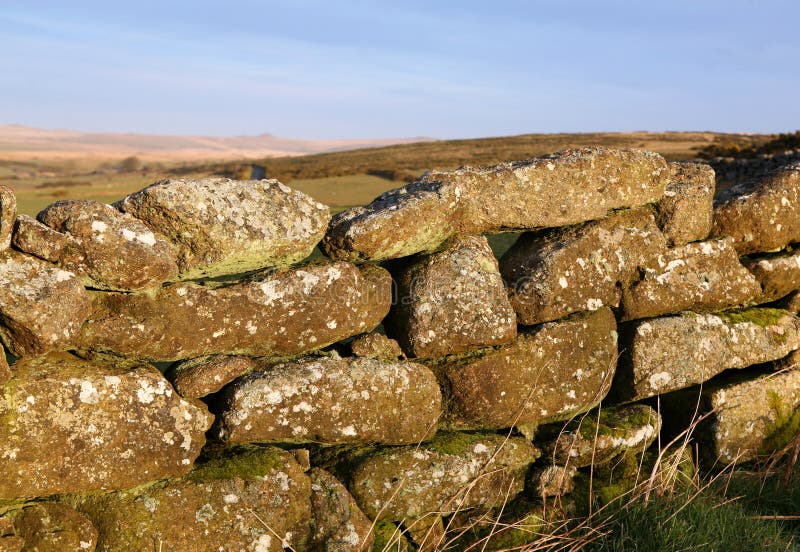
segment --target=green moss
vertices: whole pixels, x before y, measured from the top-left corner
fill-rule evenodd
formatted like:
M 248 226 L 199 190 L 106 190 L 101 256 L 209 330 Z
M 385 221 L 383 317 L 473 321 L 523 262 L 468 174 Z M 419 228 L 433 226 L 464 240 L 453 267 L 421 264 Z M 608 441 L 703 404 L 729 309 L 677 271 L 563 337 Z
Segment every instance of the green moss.
M 279 449 L 269 448 L 246 451 L 232 457 L 214 459 L 196 467 L 186 476 L 187 480 L 196 483 L 206 483 L 214 481 L 236 478 L 248 479 L 262 477 L 271 471 L 284 468 L 287 464 Z
M 464 455 L 471 451 L 474 445 L 484 440 L 485 436 L 481 434 L 458 432 L 441 433 L 428 443 L 424 444 L 424 448 L 438 453 L 450 455 Z
M 730 323 L 736 324 L 743 323 L 751 323 L 763 327 L 771 326 L 779 323 L 781 319 L 789 315 L 787 311 L 781 309 L 769 308 L 750 308 L 746 309 L 735 309 L 716 314 L 717 316 Z
M 397 525 L 387 522 L 379 522 L 375 524 L 373 531 L 374 536 L 373 547 L 373 552 L 383 552 L 387 550 L 403 552 L 411 550 L 410 544 Z
M 782 449 L 788 445 L 800 432 L 800 410 L 786 404 L 778 392 L 774 391 L 768 391 L 768 399 L 770 408 L 774 415 L 775 420 L 767 430 L 767 436 L 760 448 L 759 454 L 769 454 Z

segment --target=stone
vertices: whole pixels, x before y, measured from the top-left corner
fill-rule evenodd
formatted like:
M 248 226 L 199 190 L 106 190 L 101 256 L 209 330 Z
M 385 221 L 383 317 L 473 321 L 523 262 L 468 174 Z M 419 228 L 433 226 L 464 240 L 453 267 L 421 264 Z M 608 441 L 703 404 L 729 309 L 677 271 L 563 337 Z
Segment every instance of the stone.
M 5 185 L 0 185 L 0 252 L 7 250 L 10 247 L 14 225 L 17 214 L 16 196 L 11 188 Z
M 773 171 L 760 178 L 750 179 L 718 194 L 715 200 L 713 234 L 733 237 L 735 248 L 740 255 L 759 252 L 777 251 L 791 243 L 800 241 L 800 164 L 794 163 Z
M 61 263 L 77 266 L 85 262 L 85 258 L 80 245 L 73 237 L 55 230 L 33 218 L 24 214 L 19 214 L 16 220 L 12 242 L 13 246 L 20 251 L 52 263 L 63 262 Z
M 796 291 L 791 293 L 785 297 L 781 300 L 777 302 L 776 307 L 786 310 L 790 312 L 795 315 L 800 314 L 800 291 Z
M 411 357 L 430 358 L 458 353 L 485 346 L 499 345 L 513 339 L 517 332 L 516 317 L 507 295 L 497 262 L 485 237 L 479 236 L 460 236 L 448 242 L 437 252 L 414 259 L 407 265 L 392 271 L 397 288 L 397 299 L 385 323 L 388 333 L 397 339 L 406 353 Z
M 477 234 L 564 226 L 605 217 L 611 210 L 637 206 L 656 201 L 663 196 L 668 177 L 667 164 L 660 155 L 644 151 L 595 147 L 566 150 L 540 158 L 485 167 L 466 167 L 452 171 L 436 171 L 425 174 L 420 180 L 405 187 L 385 193 L 368 205 L 347 210 L 333 217 L 323 243 L 324 251 L 332 258 L 351 261 L 368 260 L 380 261 L 434 250 L 455 234 Z
M 11 377 L 11 370 L 8 361 L 6 357 L 6 353 L 4 347 L 0 343 L 0 386 L 4 385 Z
M 639 454 L 650 446 L 659 434 L 662 423 L 661 416 L 649 406 L 641 404 L 634 404 L 625 406 L 605 407 L 569 421 L 566 425 L 555 426 L 551 432 L 555 434 L 543 444 L 544 457 L 556 465 L 582 467 L 603 465 L 623 454 L 630 453 Z
M 177 392 L 183 397 L 200 398 L 218 392 L 226 385 L 237 378 L 253 370 L 257 364 L 250 357 L 238 356 L 214 355 L 191 359 L 180 363 L 168 371 L 167 376 Z
M 374 520 L 397 521 L 420 518 L 433 512 L 444 515 L 477 506 L 488 507 L 501 504 L 523 491 L 527 467 L 539 457 L 540 451 L 525 439 L 492 434 L 444 433 L 427 443 L 411 446 L 380 449 L 359 460 L 352 470 L 349 489 L 365 514 Z
M 161 482 L 149 487 L 100 495 L 94 495 L 76 500 L 78 509 L 91 519 L 100 532 L 97 551 L 124 552 L 136 550 L 214 552 L 221 550 L 236 551 L 279 552 L 286 549 L 306 551 L 310 535 L 311 482 L 289 453 L 278 449 L 267 448 L 248 451 L 200 465 L 185 477 Z
M 82 278 L 86 286 L 106 290 L 130 291 L 156 286 L 177 276 L 176 251 L 166 239 L 129 214 L 121 213 L 109 205 L 93 201 L 66 200 L 53 203 L 38 214 L 38 219 L 52 229 L 70 238 L 78 246 L 79 256 L 73 254 L 57 258 L 56 264 Z M 28 248 L 32 254 L 44 258 L 53 252 L 49 240 L 44 240 L 42 254 L 37 253 L 37 245 Z
M 761 287 L 753 276 L 740 262 L 730 237 L 700 242 L 690 243 L 657 256 L 641 270 L 638 278 L 622 289 L 622 320 L 630 320 L 657 316 L 689 310 L 697 312 L 717 311 L 746 304 L 761 293 Z
M 728 369 L 743 368 L 781 358 L 800 347 L 800 323 L 794 315 L 779 309 L 752 308 L 713 314 L 685 313 L 626 324 L 620 347 L 623 352 L 614 386 L 615 396 L 627 400 L 636 400 L 699 384 Z
M 339 262 L 301 267 L 221 287 L 206 286 L 195 283 L 179 283 L 160 288 L 151 294 L 104 294 L 96 297 L 91 318 L 74 341 L 76 348 L 112 352 L 121 355 L 159 361 L 178 360 L 216 354 L 257 356 L 287 356 L 323 347 L 376 327 L 388 312 L 391 299 L 391 278 L 386 270 L 370 265 L 358 266 Z
M 322 552 L 358 552 L 364 550 L 371 550 L 374 538 L 372 531 L 372 523 L 360 510 L 345 486 L 332 475 L 321 468 L 314 468 L 310 471 L 311 487 L 311 507 L 312 517 L 311 524 L 312 530 L 310 550 Z
M 536 497 L 543 499 L 553 497 L 561 497 L 571 493 L 574 488 L 574 483 L 573 479 L 577 472 L 577 468 L 573 465 L 566 464 L 562 465 L 550 465 L 536 468 L 532 470 L 529 476 L 529 486 L 534 492 Z
M 93 552 L 96 546 L 99 534 L 89 519 L 65 504 L 51 502 L 30 503 L 13 515 L 13 525 L 16 536 L 25 542 L 20 550 L 43 552 L 83 551 Z
M 566 501 L 562 498 L 545 504 L 539 500 L 533 500 L 520 496 L 502 507 L 489 510 L 477 509 L 456 514 L 450 521 L 450 534 L 452 538 L 448 542 L 456 550 L 508 551 L 513 550 L 536 550 L 537 544 L 541 545 L 547 542 L 545 535 L 549 535 L 564 527 L 564 520 L 575 518 L 573 513 L 565 511 Z
M 386 360 L 391 360 L 404 359 L 405 357 L 397 341 L 374 331 L 357 337 L 350 344 L 350 348 L 353 355 L 358 357 L 371 358 Z
M 0 336 L 10 352 L 16 356 L 35 355 L 66 346 L 77 332 L 90 313 L 90 302 L 86 291 L 74 274 L 49 265 L 35 258 L 9 250 L 0 254 Z
M 407 534 L 420 552 L 435 552 L 440 550 L 445 541 L 445 528 L 442 516 L 434 512 L 419 518 L 405 521 L 404 526 Z
M 276 180 L 238 181 L 224 178 L 162 180 L 123 199 L 115 205 L 122 211 L 131 214 L 165 236 L 179 248 L 178 261 L 182 278 L 210 277 L 242 273 L 268 267 L 290 265 L 308 257 L 323 236 L 330 218 L 329 208 L 305 194 L 289 188 Z
M 0 481 L 0 500 L 127 488 L 160 478 L 183 475 L 188 472 L 205 442 L 205 433 L 213 419 L 202 402 L 182 400 L 158 371 L 151 366 L 133 362 L 86 361 L 65 353 L 21 359 L 15 363 L 12 377 L 3 388 L 0 403 L 0 471 L 4 476 Z
M 389 522 L 378 522 L 374 524 L 374 533 L 373 550 L 383 552 L 383 551 L 392 552 L 410 552 L 413 548 L 402 529 L 396 524 Z
M 685 161 L 669 163 L 670 177 L 664 195 L 656 204 L 656 219 L 670 246 L 679 246 L 690 242 L 704 240 L 709 236 L 713 223 L 713 201 L 715 190 L 715 173 L 712 167 L 704 163 Z
M 436 365 L 435 369 L 447 383 L 449 408 L 447 425 L 454 429 L 497 429 L 519 426 L 536 425 L 569 418 L 592 408 L 605 397 L 610 387 L 615 369 L 617 354 L 616 322 L 610 309 L 603 308 L 593 312 L 574 315 L 564 320 L 541 325 L 522 333 L 513 341 L 500 347 L 446 360 Z
M 252 373 L 236 381 L 224 393 L 219 421 L 219 438 L 227 444 L 250 442 L 318 442 L 322 443 L 377 442 L 388 444 L 416 443 L 430 437 L 435 433 L 441 412 L 441 394 L 435 375 L 424 366 L 406 361 L 387 362 L 364 358 L 341 358 L 331 356 L 280 363 Z
M 510 299 L 521 324 L 530 325 L 562 318 L 571 313 L 618 305 L 621 285 L 634 278 L 638 271 L 638 267 L 666 250 L 665 238 L 657 227 L 651 206 L 621 212 L 604 219 L 575 227 L 522 235 L 500 261 L 500 269 L 509 291 Z
M 744 266 L 752 273 L 761 285 L 762 292 L 756 301 L 760 303 L 766 303 L 780 299 L 800 289 L 800 251 L 791 250 L 782 252 L 778 254 L 743 260 Z

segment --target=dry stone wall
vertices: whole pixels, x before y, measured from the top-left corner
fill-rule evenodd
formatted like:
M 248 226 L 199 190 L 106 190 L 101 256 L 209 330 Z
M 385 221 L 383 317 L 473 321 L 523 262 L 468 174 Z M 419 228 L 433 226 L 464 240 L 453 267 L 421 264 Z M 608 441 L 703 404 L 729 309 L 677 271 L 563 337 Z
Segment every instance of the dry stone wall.
M 526 161 L 433 172 L 366 205 L 331 216 L 329 208 L 275 180 L 238 181 L 216 178 L 160 181 L 110 206 L 90 201 L 59 201 L 33 217 L 17 215 L 13 190 L 0 186 L 0 338 L 6 353 L 0 359 L 0 550 L 209 550 L 382 550 L 385 546 L 433 549 L 445 542 L 493 549 L 519 543 L 554 515 L 574 515 L 587 475 L 646 456 L 661 432 L 685 428 L 687 413 L 708 414 L 694 432 L 701 460 L 708 466 L 751 460 L 782 446 L 798 426 L 800 400 L 800 253 L 800 165 L 783 165 L 715 195 L 714 169 L 701 163 L 668 163 L 656 153 L 584 147 Z M 521 234 L 498 260 L 485 235 L 502 232 Z M 304 261 L 318 244 L 327 257 Z

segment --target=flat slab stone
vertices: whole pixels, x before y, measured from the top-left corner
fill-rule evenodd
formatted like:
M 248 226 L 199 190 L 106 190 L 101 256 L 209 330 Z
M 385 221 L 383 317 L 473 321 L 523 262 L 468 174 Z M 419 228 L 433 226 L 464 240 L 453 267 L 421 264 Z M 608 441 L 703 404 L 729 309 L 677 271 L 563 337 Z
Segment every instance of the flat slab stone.
M 293 355 L 325 346 L 376 327 L 388 312 L 391 299 L 391 279 L 387 271 L 368 264 L 359 268 L 350 263 L 338 263 L 311 265 L 277 273 L 262 280 L 243 281 L 223 287 L 210 287 L 188 282 L 162 287 L 152 294 L 104 294 L 95 297 L 92 316 L 72 342 L 80 349 L 108 351 L 126 356 L 159 361 L 184 359 L 216 354 L 259 356 Z
M 530 325 L 562 318 L 573 312 L 598 309 L 603 306 L 616 306 L 619 302 L 619 287 L 637 275 L 638 267 L 666 250 L 666 241 L 655 222 L 652 208 L 644 207 L 621 212 L 607 218 L 580 226 L 522 235 L 501 259 L 500 270 L 508 287 L 510 299 L 521 324 Z
M 603 399 L 610 388 L 616 364 L 617 350 L 616 321 L 610 309 L 602 308 L 595 312 L 576 315 L 561 321 L 547 323 L 520 334 L 514 341 L 500 347 L 461 358 L 455 357 L 434 366 L 448 383 L 450 411 L 447 424 L 454 429 L 495 429 L 538 424 L 565 419 L 590 409 Z
M 523 490 L 528 466 L 540 456 L 540 451 L 525 439 L 494 435 L 447 433 L 438 435 L 434 440 L 419 445 L 381 449 L 362 458 L 353 469 L 349 489 L 364 512 L 372 519 L 394 521 L 420 518 L 433 512 L 446 514 L 479 506 L 490 508 L 511 499 Z
M 715 200 L 713 234 L 734 237 L 734 246 L 739 254 L 774 251 L 780 250 L 791 243 L 800 241 L 800 164 L 791 164 L 767 174 L 761 178 L 753 179 L 737 185 L 719 194 Z
M 424 358 L 440 357 L 484 346 L 498 345 L 513 339 L 517 334 L 516 315 L 509 301 L 497 263 L 486 238 L 481 236 L 465 236 L 455 238 L 445 244 L 441 250 L 431 254 L 413 258 L 407 265 L 392 271 L 397 288 L 397 299 L 385 323 L 388 333 L 396 338 L 409 356 Z
M 161 478 L 182 475 L 189 471 L 205 441 L 205 433 L 213 419 L 202 402 L 182 400 L 158 371 L 151 366 L 129 362 L 114 363 L 82 360 L 65 352 L 19 360 L 14 365 L 12 377 L 5 385 L 0 403 L 0 472 L 6 475 L 0 480 L 0 499 L 32 498 L 57 494 L 128 488 Z
M 312 540 L 314 550 L 337 552 L 372 550 L 374 535 L 372 529 L 372 521 L 364 515 L 344 485 L 328 472 L 320 468 L 314 468 L 308 473 L 311 480 Z
M 0 254 L 0 336 L 10 352 L 16 356 L 34 355 L 65 347 L 78 331 L 90 313 L 90 300 L 84 288 L 73 273 L 56 268 L 35 258 L 9 250 Z
M 238 181 L 222 178 L 163 180 L 126 197 L 115 205 L 122 211 L 131 214 L 173 242 L 179 249 L 178 261 L 182 277 L 219 276 L 296 263 L 307 257 L 322 238 L 330 218 L 329 208 L 303 193 L 285 186 L 276 180 Z
M 670 177 L 663 197 L 656 202 L 657 221 L 670 246 L 679 246 L 694 241 L 704 240 L 709 236 L 713 223 L 713 201 L 715 190 L 715 173 L 712 167 L 704 163 L 683 161 L 669 163 Z
M 635 400 L 702 383 L 727 369 L 742 368 L 782 358 L 800 346 L 800 323 L 794 315 L 779 309 L 753 308 L 714 314 L 685 313 L 626 324 L 620 349 L 624 351 L 614 384 L 614 393 L 624 399 Z
M 756 258 L 744 259 L 743 264 L 755 277 L 761 285 L 762 294 L 755 300 L 759 303 L 766 303 L 780 299 L 800 289 L 800 251 L 785 251 L 778 254 Z
M 77 247 L 61 249 L 64 256 L 56 255 L 56 264 L 82 278 L 86 286 L 108 290 L 137 290 L 158 285 L 177 276 L 176 250 L 165 238 L 129 214 L 122 213 L 111 206 L 94 201 L 67 200 L 54 203 L 38 213 L 38 219 L 52 229 L 69 238 Z M 29 232 L 25 250 L 43 259 L 54 256 L 53 236 L 44 236 L 41 247 L 31 237 L 36 234 Z M 19 232 L 31 227 L 23 223 L 17 228 Z
M 0 252 L 7 250 L 10 247 L 14 225 L 17 214 L 16 196 L 11 188 L 5 185 L 0 185 Z
M 668 177 L 667 164 L 660 155 L 644 151 L 595 147 L 565 150 L 545 157 L 487 167 L 467 167 L 452 171 L 434 171 L 426 174 L 418 182 L 382 195 L 369 205 L 348 210 L 334 217 L 323 244 L 326 253 L 333 258 L 345 260 L 383 260 L 434 250 L 456 233 L 477 234 L 564 226 L 605 217 L 612 210 L 655 202 L 663 196 Z
M 176 391 L 183 397 L 200 398 L 219 391 L 230 382 L 256 368 L 256 362 L 249 357 L 221 355 L 211 355 L 213 356 L 200 357 L 182 362 L 167 372 L 167 377 L 173 385 Z
M 76 501 L 76 507 L 94 522 L 99 531 L 98 550 L 109 551 L 153 550 L 199 552 L 226 550 L 265 552 L 279 552 L 286 549 L 308 550 L 311 515 L 311 482 L 290 453 L 274 448 L 266 448 L 246 452 L 206 463 L 196 468 L 184 478 L 165 481 L 146 488 L 91 496 Z
M 89 519 L 65 504 L 53 502 L 39 502 L 26 505 L 20 510 L 10 514 L 14 537 L 0 537 L 0 551 L 12 550 L 46 552 L 77 551 L 94 551 L 98 540 L 98 533 Z M 6 540 L 16 540 L 19 547 L 10 546 L 6 548 Z
M 623 288 L 622 295 L 622 320 L 628 320 L 657 316 L 688 310 L 699 312 L 716 311 L 747 304 L 761 293 L 761 287 L 756 279 L 740 262 L 730 237 L 688 244 L 670 250 L 653 258 L 640 272 L 638 279 Z
M 225 392 L 219 423 L 219 437 L 224 443 L 263 442 L 319 442 L 323 443 L 374 442 L 389 444 L 416 443 L 434 435 L 441 412 L 441 393 L 434 374 L 424 366 L 409 362 L 386 362 L 373 359 L 326 357 L 278 364 L 251 374 L 233 383 Z

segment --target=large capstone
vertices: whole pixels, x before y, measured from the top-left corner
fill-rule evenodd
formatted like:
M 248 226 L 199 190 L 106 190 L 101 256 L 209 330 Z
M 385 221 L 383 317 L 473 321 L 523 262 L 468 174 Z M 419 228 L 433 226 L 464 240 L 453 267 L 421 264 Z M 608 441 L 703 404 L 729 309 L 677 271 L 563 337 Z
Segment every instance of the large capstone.
M 205 441 L 205 432 L 214 420 L 202 403 L 181 399 L 158 371 L 152 366 L 123 361 L 111 362 L 81 360 L 64 352 L 20 360 L 14 364 L 12 377 L 3 387 L 0 402 L 0 471 L 5 475 L 0 481 L 0 500 L 132 487 L 155 479 L 182 475 L 189 471 Z
M 358 267 L 348 263 L 311 265 L 273 274 L 262 280 L 248 280 L 221 287 L 206 286 L 195 283 L 181 283 L 163 287 L 151 294 L 102 294 L 95 298 L 92 316 L 73 342 L 78 348 L 109 351 L 126 356 L 155 360 L 176 360 L 216 354 L 239 354 L 255 356 L 291 355 L 325 346 L 376 327 L 387 313 L 391 299 L 391 278 L 386 270 L 370 265 Z
M 757 299 L 757 303 L 765 303 L 780 299 L 800 289 L 800 250 L 781 251 L 777 254 L 743 260 L 745 266 L 755 277 L 761 285 L 762 293 Z
M 453 357 L 434 366 L 448 383 L 450 411 L 448 423 L 455 429 L 496 429 L 514 426 L 528 426 L 568 418 L 592 408 L 606 396 L 613 378 L 617 354 L 617 336 L 615 319 L 609 308 L 603 308 L 594 312 L 574 315 L 564 320 L 543 324 L 520 334 L 515 340 L 502 346 L 461 357 Z
M 637 273 L 638 267 L 666 250 L 665 238 L 656 225 L 652 208 L 646 207 L 622 212 L 601 220 L 570 228 L 563 228 L 535 233 L 523 234 L 500 261 L 500 267 L 520 323 L 530 325 L 558 319 L 576 311 L 595 310 L 601 307 L 618 305 L 620 294 L 619 287 L 633 278 Z
M 239 379 L 226 389 L 219 424 L 220 438 L 227 443 L 283 441 L 335 443 L 356 442 L 379 442 L 389 444 L 416 443 L 435 434 L 441 412 L 441 393 L 434 374 L 422 365 L 403 361 L 389 362 L 365 358 L 339 358 L 334 356 L 278 364 Z
M 632 400 L 656 395 L 701 383 L 727 369 L 741 368 L 781 358 L 800 347 L 800 323 L 796 317 L 786 311 L 766 308 L 753 308 L 714 314 L 685 313 L 626 324 L 620 349 L 624 351 L 613 390 L 622 398 Z
M 308 256 L 323 236 L 330 217 L 329 208 L 303 193 L 289 188 L 276 180 L 238 181 L 222 178 L 174 179 L 161 181 L 126 197 L 116 205 L 122 211 L 131 214 L 171 240 L 179 249 L 178 259 L 182 277 L 215 276 L 239 273 L 298 262 Z
M 10 187 L 4 185 L 0 185 L 0 251 L 4 251 L 8 249 L 11 243 L 13 230 L 17 213 L 16 197 L 13 191 Z
M 514 338 L 517 332 L 516 315 L 509 302 L 497 262 L 485 237 L 465 236 L 455 238 L 435 253 L 416 258 L 393 272 L 397 288 L 397 300 L 385 324 L 390 335 L 397 338 L 406 353 L 416 357 L 439 357 L 481 347 L 501 344 Z
M 669 244 L 673 246 L 678 246 L 694 241 L 704 240 L 709 236 L 713 222 L 713 201 L 715 189 L 715 172 L 708 164 L 694 162 L 669 162 L 670 178 L 664 196 L 656 203 L 657 221 Z
M 720 310 L 746 304 L 761 293 L 761 288 L 754 276 L 741 264 L 730 237 L 693 243 L 672 249 L 655 257 L 642 268 L 637 279 L 623 288 L 622 297 L 623 321 L 656 316 L 688 310 L 699 312 Z
M 10 352 L 16 356 L 39 354 L 51 350 L 65 347 L 78 331 L 90 313 L 90 302 L 86 291 L 73 273 L 54 267 L 35 258 L 9 250 L 0 254 L 0 336 Z
M 381 196 L 368 206 L 353 208 L 334 217 L 323 243 L 326 253 L 333 258 L 345 260 L 383 260 L 434 250 L 456 233 L 474 234 L 564 226 L 605 217 L 611 210 L 637 206 L 656 201 L 663 196 L 668 177 L 667 164 L 660 155 L 642 151 L 598 147 L 567 150 L 540 158 L 488 167 L 467 167 L 452 171 L 436 171 L 425 174 L 419 181 Z
M 774 251 L 779 250 L 791 243 L 800 241 L 800 163 L 786 166 L 767 174 L 761 178 L 748 180 L 720 193 L 715 200 L 713 234 L 730 236 L 734 238 L 734 246 L 740 254 Z
M 349 489 L 362 509 L 372 519 L 391 521 L 413 520 L 434 512 L 446 514 L 478 506 L 490 508 L 511 499 L 522 491 L 528 466 L 540 456 L 540 451 L 524 438 L 509 438 L 505 436 L 458 433 L 439 434 L 433 441 L 415 446 L 384 448 L 362 458 L 352 470 Z

